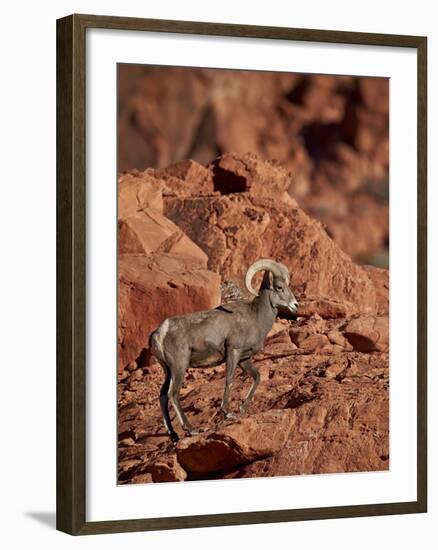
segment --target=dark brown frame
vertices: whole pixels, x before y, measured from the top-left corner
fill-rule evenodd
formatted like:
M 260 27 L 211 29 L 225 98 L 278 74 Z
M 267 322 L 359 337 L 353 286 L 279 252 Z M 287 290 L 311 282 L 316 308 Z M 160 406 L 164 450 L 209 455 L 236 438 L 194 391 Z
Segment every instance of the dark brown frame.
M 427 507 L 427 258 L 427 37 L 255 26 L 86 15 L 71 15 L 57 21 L 57 529 L 73 535 L 280 522 L 427 512 Z M 386 46 L 413 48 L 417 50 L 418 118 L 418 171 L 417 186 L 418 208 L 418 278 L 417 419 L 418 425 L 417 448 L 417 500 L 409 502 L 252 512 L 91 522 L 86 521 L 85 421 L 86 369 L 85 349 L 86 319 L 85 277 L 86 273 L 85 174 L 85 33 L 87 28 L 98 28 L 287 40 Z

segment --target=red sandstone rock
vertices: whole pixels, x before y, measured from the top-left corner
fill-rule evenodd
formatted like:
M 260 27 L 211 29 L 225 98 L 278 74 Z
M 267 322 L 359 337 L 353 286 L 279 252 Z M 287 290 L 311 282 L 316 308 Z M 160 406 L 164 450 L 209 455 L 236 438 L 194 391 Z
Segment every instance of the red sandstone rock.
M 185 159 L 166 168 L 151 171 L 155 177 L 162 181 L 163 195 L 188 196 L 196 196 L 211 195 L 215 194 L 213 176 L 210 170 L 194 161 L 189 159 Z
M 159 212 L 163 212 L 162 187 L 161 183 L 146 172 L 142 173 L 137 171 L 134 171 L 129 173 L 123 174 L 119 177 L 118 188 L 118 218 L 125 218 L 147 208 Z
M 377 315 L 389 315 L 389 270 L 376 267 L 372 266 L 363 266 L 363 268 L 366 272 L 372 281 L 374 285 L 376 290 L 377 306 Z
M 175 454 L 171 454 L 173 455 L 161 457 L 152 463 L 149 470 L 152 476 L 153 482 L 184 481 L 187 477 L 187 473 L 180 465 Z
M 174 255 L 187 257 L 198 261 L 201 266 L 206 267 L 208 258 L 204 252 L 192 241 L 174 224 L 169 219 L 158 213 L 144 207 L 143 210 L 130 217 L 119 220 L 118 245 L 119 254 L 128 253 L 134 254 L 167 253 Z
M 389 345 L 389 328 L 388 317 L 360 316 L 349 321 L 343 328 L 343 335 L 348 340 L 355 350 L 363 352 L 382 351 L 388 351 Z
M 359 312 L 358 306 L 348 301 L 338 301 L 334 299 L 330 299 L 318 297 L 313 297 L 307 296 L 300 300 L 299 315 L 301 317 L 309 317 L 316 314 L 325 319 L 336 318 L 343 318 L 351 316 Z
M 288 200 L 286 193 L 293 181 L 293 176 L 281 164 L 268 161 L 263 161 L 253 154 L 248 153 L 242 156 L 229 153 L 217 158 L 211 165 L 215 189 L 224 195 L 232 193 L 243 192 L 247 191 L 258 196 L 277 196 L 279 200 Z
M 149 256 L 125 254 L 119 257 L 118 331 L 119 354 L 118 359 L 119 374 L 133 361 L 141 361 L 141 356 L 148 347 L 149 334 L 167 317 L 216 307 L 219 303 L 220 289 L 220 278 L 214 273 L 200 267 L 199 262 L 188 257 L 165 254 L 160 254 Z
M 329 345 L 329 341 L 326 335 L 322 334 L 314 334 L 309 336 L 300 342 L 300 349 L 305 352 L 312 353 L 317 353 L 323 350 L 325 346 Z
M 202 248 L 209 258 L 208 267 L 225 278 L 233 278 L 241 282 L 248 266 L 260 257 L 272 258 L 288 266 L 292 274 L 292 285 L 298 296 L 317 295 L 325 299 L 351 302 L 362 311 L 371 313 L 375 312 L 375 289 L 367 274 L 337 247 L 318 222 L 310 218 L 298 207 L 281 203 L 273 198 L 252 197 L 250 193 L 238 193 L 220 197 L 180 198 L 171 197 L 165 198 L 165 214 Z
M 211 434 L 202 434 L 181 440 L 177 446 L 177 452 L 178 460 L 187 471 L 202 472 L 210 472 L 227 469 L 273 455 L 279 451 L 285 443 L 292 427 L 292 415 L 290 411 L 272 410 L 258 415 L 253 415 L 227 425 Z
M 339 330 L 332 329 L 327 333 L 327 337 L 332 344 L 338 345 L 346 349 L 350 349 L 349 343 Z
M 289 343 L 291 342 L 289 334 L 289 321 L 285 319 L 277 319 L 272 326 L 272 328 L 268 334 L 266 339 L 266 343 L 278 343 L 280 342 L 285 343 Z

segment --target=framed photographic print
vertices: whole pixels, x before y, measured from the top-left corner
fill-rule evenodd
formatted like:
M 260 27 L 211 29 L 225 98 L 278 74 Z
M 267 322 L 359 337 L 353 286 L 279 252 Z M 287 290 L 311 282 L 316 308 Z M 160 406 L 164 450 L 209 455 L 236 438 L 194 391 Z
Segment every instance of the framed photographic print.
M 77 15 L 57 21 L 57 528 L 73 535 L 426 512 L 427 506 L 426 384 L 426 93 L 426 37 Z

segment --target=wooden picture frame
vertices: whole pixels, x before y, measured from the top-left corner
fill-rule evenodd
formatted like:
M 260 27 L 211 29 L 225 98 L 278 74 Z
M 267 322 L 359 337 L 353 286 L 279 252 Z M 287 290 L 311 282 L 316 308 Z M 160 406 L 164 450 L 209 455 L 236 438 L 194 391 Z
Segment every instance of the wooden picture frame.
M 427 508 L 427 377 L 426 373 L 427 349 L 427 302 L 426 257 L 427 235 L 427 41 L 425 37 L 225 24 L 86 15 L 71 15 L 57 21 L 57 529 L 75 535 L 230 525 L 282 522 L 426 512 Z M 417 499 L 407 502 L 252 512 L 88 522 L 86 517 L 86 230 L 85 128 L 86 124 L 85 91 L 86 65 L 85 33 L 91 28 L 236 37 L 398 47 L 415 49 L 417 53 L 417 86 L 418 154 L 417 201 L 418 232 L 417 295 L 418 304 L 417 349 Z

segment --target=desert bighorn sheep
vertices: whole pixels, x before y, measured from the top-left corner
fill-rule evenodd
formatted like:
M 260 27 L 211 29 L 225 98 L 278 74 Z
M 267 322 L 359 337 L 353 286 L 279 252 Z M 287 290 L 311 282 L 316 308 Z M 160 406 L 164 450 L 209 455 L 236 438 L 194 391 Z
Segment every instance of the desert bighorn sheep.
M 239 300 L 210 310 L 168 318 L 150 335 L 150 344 L 152 352 L 165 371 L 165 380 L 160 393 L 160 403 L 166 429 L 174 443 L 179 439 L 172 426 L 168 408 L 169 397 L 184 430 L 190 434 L 197 433 L 189 423 L 181 407 L 179 396 L 185 372 L 188 367 L 212 367 L 226 362 L 226 377 L 225 388 L 221 406 L 226 418 L 232 417 L 229 410 L 229 396 L 235 370 L 238 364 L 253 380 L 251 387 L 240 409 L 242 413 L 246 410 L 252 398 L 260 379 L 259 371 L 252 365 L 251 357 L 262 349 L 267 335 L 271 329 L 277 314 L 278 306 L 295 313 L 298 307 L 298 302 L 289 287 L 290 279 L 289 271 L 283 264 L 267 259 L 262 259 L 255 262 L 247 271 L 245 281 L 247 289 L 256 296 L 252 301 Z M 258 271 L 265 271 L 258 295 L 252 286 L 252 279 Z

